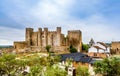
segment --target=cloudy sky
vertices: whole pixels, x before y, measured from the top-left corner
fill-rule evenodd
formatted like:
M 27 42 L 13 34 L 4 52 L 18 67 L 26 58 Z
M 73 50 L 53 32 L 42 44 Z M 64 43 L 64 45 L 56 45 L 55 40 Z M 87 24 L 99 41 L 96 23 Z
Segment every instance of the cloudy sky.
M 40 27 L 48 27 L 50 31 L 51 30 L 56 30 L 57 25 L 58 26 L 62 27 L 62 32 L 65 34 L 67 34 L 67 30 L 81 30 L 82 32 L 83 43 L 88 43 L 92 37 L 95 41 L 102 41 L 104 42 L 119 41 L 120 39 L 120 0 L 1 0 L 0 3 L 0 45 L 4 45 L 13 44 L 13 41 L 23 41 L 25 38 L 25 29 L 26 27 L 30 27 L 35 28 L 35 31 L 37 31 L 37 28 Z

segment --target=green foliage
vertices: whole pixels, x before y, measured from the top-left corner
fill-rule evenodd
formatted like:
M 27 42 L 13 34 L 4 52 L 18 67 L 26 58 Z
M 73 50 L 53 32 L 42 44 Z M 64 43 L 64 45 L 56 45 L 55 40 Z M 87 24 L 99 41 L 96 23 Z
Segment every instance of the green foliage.
M 31 70 L 29 74 L 29 75 L 36 76 L 40 76 L 42 73 L 43 66 L 42 66 L 38 64 L 30 67 L 32 68 L 29 70 Z
M 82 51 L 87 52 L 89 48 L 89 45 L 87 44 L 83 44 L 82 42 Z
M 60 56 L 55 56 L 53 57 L 54 63 L 54 64 L 61 61 Z
M 70 53 L 76 53 L 77 51 L 76 47 L 75 49 L 71 44 L 69 48 Z
M 49 54 L 51 46 L 49 45 L 48 46 L 47 44 L 46 49 Z
M 61 69 L 57 67 L 48 67 L 47 66 L 46 71 L 44 75 L 45 76 L 67 76 L 67 72 L 66 71 Z
M 94 65 L 95 66 L 94 71 L 95 69 L 95 73 L 99 73 L 104 75 L 107 76 L 119 76 L 120 74 L 120 58 L 117 58 L 113 57 L 111 58 L 107 58 L 101 61 L 97 61 Z
M 38 55 L 33 56 L 33 55 L 30 57 L 31 56 L 27 57 L 26 56 L 21 58 L 20 60 L 20 58 L 16 58 L 16 55 L 10 54 L 5 54 L 1 56 L 0 59 L 0 75 L 3 76 L 6 74 L 8 76 L 16 76 L 17 73 L 17 76 L 24 76 L 20 73 L 24 70 L 25 70 L 25 67 L 28 66 L 30 67 L 30 72 L 25 76 L 43 76 L 43 74 L 46 76 L 66 76 L 66 71 L 62 70 L 61 69 L 57 67 L 53 67 L 55 63 L 56 64 L 60 61 L 60 57 L 59 56 L 55 56 L 41 57 Z M 46 70 L 43 69 L 46 68 Z M 52 73 L 53 71 L 53 75 Z
M 67 62 L 66 67 L 68 67 L 72 64 L 73 60 L 72 58 L 68 59 L 67 57 L 66 62 Z
M 89 76 L 88 68 L 85 66 L 78 66 L 76 70 L 76 76 Z
M 3 72 L 1 74 L 14 75 L 15 73 L 15 71 L 16 73 L 20 65 L 19 64 L 19 60 L 18 62 L 15 58 L 17 57 L 15 55 L 9 54 L 4 54 L 4 55 L 0 57 L 0 72 Z

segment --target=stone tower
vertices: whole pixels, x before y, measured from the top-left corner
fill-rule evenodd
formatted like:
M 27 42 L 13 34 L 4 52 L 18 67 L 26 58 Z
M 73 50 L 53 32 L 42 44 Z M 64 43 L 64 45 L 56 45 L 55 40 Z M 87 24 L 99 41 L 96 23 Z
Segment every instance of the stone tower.
M 48 36 L 48 28 L 44 28 L 44 31 L 42 37 L 43 45 L 44 47 L 48 45 L 48 38 L 47 40 Z
M 38 28 L 38 46 L 41 47 L 42 45 L 42 28 Z
M 26 35 L 25 39 L 26 37 L 27 46 L 30 47 L 32 43 L 31 41 L 32 39 L 33 28 L 26 28 Z
M 56 42 L 57 40 L 56 46 L 61 46 L 61 27 L 57 27 L 57 39 Z
M 72 45 L 78 50 L 79 53 L 82 49 L 82 34 L 80 30 L 71 30 L 69 31 L 68 32 L 69 44 L 69 46 Z

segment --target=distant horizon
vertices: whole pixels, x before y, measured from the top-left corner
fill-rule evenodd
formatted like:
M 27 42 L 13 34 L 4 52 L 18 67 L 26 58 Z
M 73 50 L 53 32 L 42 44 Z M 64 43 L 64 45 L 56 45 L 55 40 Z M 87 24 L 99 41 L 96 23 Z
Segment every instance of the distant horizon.
M 14 46 L 12 45 L 0 45 L 1 46 Z
M 57 27 L 61 27 L 62 29 L 62 33 L 65 34 L 66 34 L 68 30 L 81 30 L 82 32 L 82 39 L 83 43 L 89 43 L 90 39 L 93 38 L 95 42 L 100 41 L 105 43 L 109 43 L 113 41 L 120 41 L 120 34 L 119 36 L 120 30 L 120 6 L 120 0 L 31 0 L 33 1 L 27 0 L 3 0 L 1 1 L 0 2 L 0 45 L 13 45 L 13 42 L 16 41 L 24 41 L 25 39 L 25 28 L 27 27 L 31 27 L 35 29 L 35 30 L 40 27 L 42 28 L 47 27 L 48 27 L 49 30 L 53 30 L 53 32 L 56 28 Z

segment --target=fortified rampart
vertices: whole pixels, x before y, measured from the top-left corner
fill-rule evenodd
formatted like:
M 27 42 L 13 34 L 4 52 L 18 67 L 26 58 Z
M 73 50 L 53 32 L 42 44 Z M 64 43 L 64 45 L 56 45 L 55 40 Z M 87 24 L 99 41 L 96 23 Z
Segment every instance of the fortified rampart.
M 120 54 L 120 41 L 116 42 L 112 42 L 111 47 L 111 53 L 114 54 Z
M 71 45 L 75 46 L 76 49 L 81 50 L 81 46 L 83 45 L 81 45 L 82 41 L 82 34 L 80 30 L 72 30 L 68 31 L 68 33 L 67 37 L 63 36 L 65 35 L 61 33 L 61 27 L 57 27 L 56 31 L 49 31 L 48 28 L 44 28 L 44 30 L 41 29 L 43 28 L 38 28 L 38 31 L 34 32 L 33 28 L 26 28 L 26 34 L 25 41 L 19 42 L 14 42 L 14 47 L 16 50 L 16 52 L 20 52 L 24 50 L 25 51 L 29 51 L 27 50 L 32 51 L 43 51 L 47 50 L 44 48 L 49 45 L 51 46 L 51 51 L 58 51 L 56 52 L 63 51 L 68 51 L 69 46 Z

